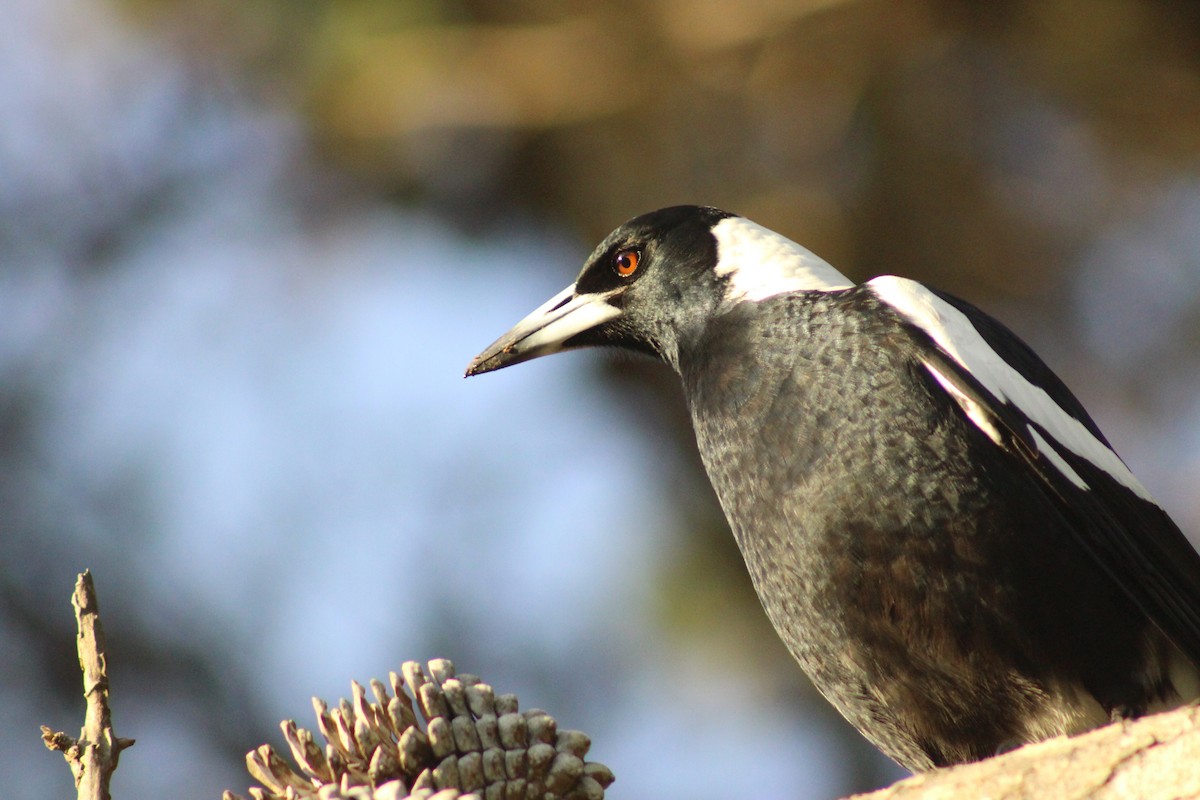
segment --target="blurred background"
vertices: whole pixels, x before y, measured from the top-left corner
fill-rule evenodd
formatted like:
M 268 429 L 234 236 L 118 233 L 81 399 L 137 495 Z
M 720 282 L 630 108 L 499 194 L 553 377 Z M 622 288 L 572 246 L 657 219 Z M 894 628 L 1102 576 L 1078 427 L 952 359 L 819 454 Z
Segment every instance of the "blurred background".
M 574 353 L 466 382 L 460 376 L 471 356 L 570 280 L 598 238 L 635 213 L 685 201 L 734 209 L 803 243 L 858 280 L 890 271 L 929 281 L 1007 320 L 1069 381 L 1134 470 L 1189 532 L 1200 525 L 1200 5 L 1145 0 L 909 1 L 814 0 L 549 2 L 545 0 L 7 0 L 0 35 L 0 779 L 6 799 L 74 796 L 67 766 L 40 743 L 38 724 L 76 732 L 83 721 L 69 597 L 77 571 L 93 569 L 108 634 L 116 732 L 138 740 L 114 777 L 115 797 L 212 797 L 248 786 L 242 755 L 265 740 L 281 746 L 280 718 L 311 726 L 310 695 L 334 699 L 411 658 L 445 657 L 594 737 L 592 756 L 617 772 L 613 798 L 828 798 L 885 784 L 901 775 L 818 699 L 766 624 L 700 467 L 674 377 L 652 364 Z

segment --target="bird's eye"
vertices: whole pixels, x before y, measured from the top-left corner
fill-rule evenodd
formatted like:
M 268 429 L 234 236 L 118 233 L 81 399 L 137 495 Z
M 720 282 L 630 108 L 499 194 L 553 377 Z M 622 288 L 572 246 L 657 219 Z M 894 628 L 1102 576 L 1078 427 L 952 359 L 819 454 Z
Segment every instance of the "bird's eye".
M 633 276 L 638 270 L 640 263 L 640 253 L 636 250 L 631 249 L 620 251 L 614 256 L 613 263 L 614 269 L 619 277 L 626 278 Z

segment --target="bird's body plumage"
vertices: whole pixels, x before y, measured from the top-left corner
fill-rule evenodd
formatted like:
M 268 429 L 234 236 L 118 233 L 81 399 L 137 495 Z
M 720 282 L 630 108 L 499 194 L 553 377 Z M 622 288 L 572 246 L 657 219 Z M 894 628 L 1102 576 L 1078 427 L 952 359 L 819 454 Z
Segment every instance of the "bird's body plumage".
M 711 209 L 677 206 L 636 219 L 616 230 L 595 252 L 574 287 L 527 318 L 473 363 L 472 374 L 568 347 L 609 344 L 650 352 L 670 364 L 682 378 L 701 456 L 767 613 L 787 646 L 823 694 L 883 752 L 913 771 L 983 758 L 1013 746 L 1184 703 L 1200 691 L 1200 556 L 1119 459 L 1075 397 L 1018 337 L 971 305 L 904 279 L 887 276 L 856 286 L 803 248 L 740 217 Z M 612 274 L 610 263 L 633 253 L 633 272 Z
M 921 364 L 927 348 L 866 287 L 822 295 L 787 294 L 765 300 L 750 315 L 731 308 L 692 349 L 681 352 L 680 365 L 701 454 L 765 608 L 787 646 L 830 701 L 885 752 L 912 770 L 978 759 L 1011 744 L 1085 730 L 1124 713 L 1141 713 L 1173 696 L 1166 680 L 1173 647 L 1081 546 L 1058 491 L 1027 467 L 1021 452 L 997 454 L 997 447 Z

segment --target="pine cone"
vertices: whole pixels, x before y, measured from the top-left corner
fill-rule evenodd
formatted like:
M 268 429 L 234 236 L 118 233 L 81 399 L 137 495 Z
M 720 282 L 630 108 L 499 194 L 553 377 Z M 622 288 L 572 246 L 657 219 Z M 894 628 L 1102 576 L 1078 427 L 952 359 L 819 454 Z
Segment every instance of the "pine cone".
M 439 658 L 428 663 L 430 679 L 413 660 L 402 665 L 403 677 L 390 673 L 391 692 L 380 680 L 370 682 L 375 702 L 369 702 L 362 685 L 352 682 L 353 704 L 343 699 L 334 710 L 318 697 L 313 700 L 320 730 L 327 743 L 322 751 L 312 733 L 287 720 L 281 726 L 300 773 L 266 744 L 247 754 L 247 769 L 262 786 L 248 789 L 254 800 L 557 800 L 600 800 L 614 777 L 601 763 L 584 761 L 591 740 L 579 731 L 558 731 L 554 718 L 539 709 L 520 712 L 515 694 L 496 696 L 491 686 L 470 675 L 455 676 L 453 662 Z M 246 800 L 227 790 L 222 800 Z

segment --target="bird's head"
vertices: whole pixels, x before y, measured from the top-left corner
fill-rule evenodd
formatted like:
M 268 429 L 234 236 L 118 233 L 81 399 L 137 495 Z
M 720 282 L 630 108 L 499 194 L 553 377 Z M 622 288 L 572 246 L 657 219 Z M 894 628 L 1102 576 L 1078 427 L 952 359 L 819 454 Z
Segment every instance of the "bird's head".
M 593 252 L 574 283 L 525 317 L 471 362 L 466 376 L 480 374 L 567 349 L 606 345 L 651 354 L 677 367 L 680 342 L 699 334 L 715 314 L 737 302 L 755 302 L 787 291 L 844 289 L 852 284 L 822 260 L 795 243 L 744 218 L 712 207 L 675 206 L 644 214 L 617 227 Z

